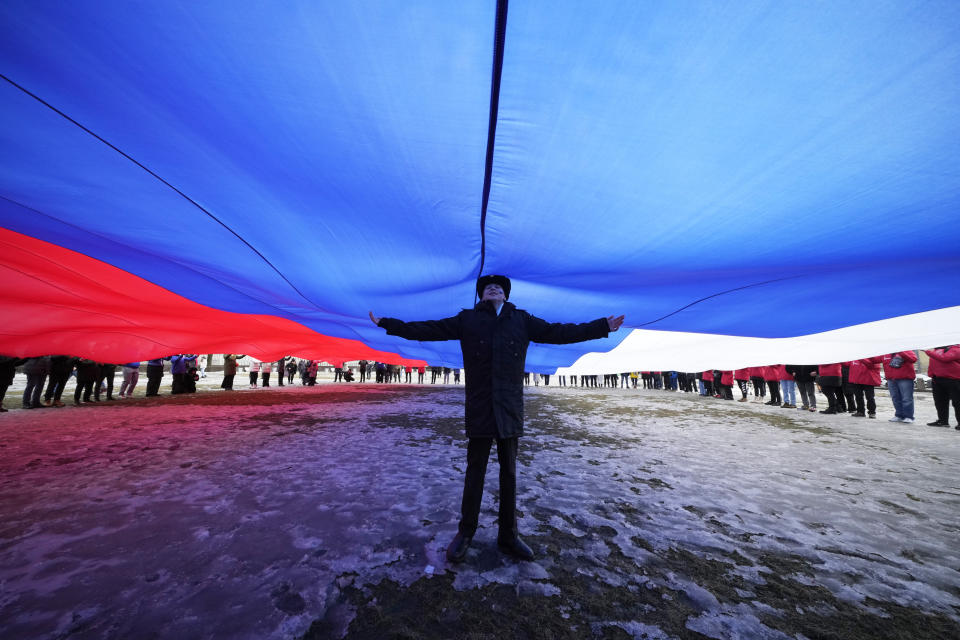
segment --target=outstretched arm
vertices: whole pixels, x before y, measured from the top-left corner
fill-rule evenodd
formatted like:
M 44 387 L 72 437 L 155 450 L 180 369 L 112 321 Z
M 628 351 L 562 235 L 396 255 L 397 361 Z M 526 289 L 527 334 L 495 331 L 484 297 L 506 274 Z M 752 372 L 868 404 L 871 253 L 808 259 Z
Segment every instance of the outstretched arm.
M 567 344 L 606 337 L 610 332 L 618 330 L 624 319 L 623 315 L 597 319 L 591 322 L 578 324 L 568 323 L 550 323 L 531 315 L 528 319 L 528 334 L 532 342 L 556 344 Z
M 395 335 L 409 340 L 428 341 L 437 341 L 460 339 L 460 317 L 456 316 L 440 320 L 412 322 L 406 322 L 393 318 L 377 317 L 370 310 L 369 315 L 372 322 L 378 326 L 385 329 L 388 335 Z

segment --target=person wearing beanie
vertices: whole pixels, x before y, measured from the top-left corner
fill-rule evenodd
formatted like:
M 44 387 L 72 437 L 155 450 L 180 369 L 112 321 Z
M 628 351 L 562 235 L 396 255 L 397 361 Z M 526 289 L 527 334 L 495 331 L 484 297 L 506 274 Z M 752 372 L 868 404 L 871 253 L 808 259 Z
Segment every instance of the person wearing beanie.
M 533 552 L 519 537 L 516 516 L 516 463 L 519 437 L 523 435 L 523 382 L 527 349 L 530 342 L 557 344 L 567 344 L 605 337 L 622 325 L 624 316 L 611 316 L 580 324 L 549 323 L 515 306 L 508 301 L 511 289 L 510 279 L 501 275 L 484 275 L 477 280 L 476 291 L 480 300 L 473 309 L 464 309 L 454 316 L 439 320 L 408 322 L 369 313 L 371 321 L 391 335 L 410 340 L 429 341 L 460 340 L 465 372 L 465 427 L 468 440 L 467 463 L 458 532 L 446 550 L 447 559 L 453 563 L 464 560 L 477 528 L 488 457 L 494 439 L 497 444 L 500 486 L 498 547 L 505 553 L 524 560 L 533 560 Z

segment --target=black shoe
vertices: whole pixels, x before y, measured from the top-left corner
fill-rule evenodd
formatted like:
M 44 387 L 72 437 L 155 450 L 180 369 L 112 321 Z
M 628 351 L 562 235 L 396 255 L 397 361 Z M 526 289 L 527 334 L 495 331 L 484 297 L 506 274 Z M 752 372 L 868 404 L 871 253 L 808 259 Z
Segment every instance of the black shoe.
M 930 423 L 929 422 L 927 426 L 938 427 L 949 427 L 949 423 L 947 422 L 942 422 L 938 420 Z
M 529 561 L 533 561 L 534 555 L 529 546 L 524 543 L 518 536 L 514 536 L 512 540 L 505 541 L 498 538 L 498 547 L 502 552 L 522 560 Z
M 450 543 L 446 550 L 446 557 L 449 562 L 457 563 L 462 562 L 465 558 L 469 547 L 472 541 L 472 535 L 468 536 L 458 532 L 454 539 Z
M 850 414 L 853 417 L 857 417 L 862 418 L 866 417 L 866 414 L 863 412 L 857 412 Z
M 818 413 L 825 414 L 836 414 L 839 412 L 835 409 L 825 409 L 827 410 L 822 410 Z
M 8 412 L 9 410 L 5 408 L 1 407 L 0 408 L 0 412 Z

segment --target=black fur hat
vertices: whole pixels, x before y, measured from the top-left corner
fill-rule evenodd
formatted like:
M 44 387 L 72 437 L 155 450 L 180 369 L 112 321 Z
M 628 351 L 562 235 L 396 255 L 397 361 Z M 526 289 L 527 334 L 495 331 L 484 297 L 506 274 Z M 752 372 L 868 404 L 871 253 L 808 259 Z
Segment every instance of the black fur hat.
M 478 297 L 482 299 L 483 295 L 483 291 L 486 286 L 490 284 L 495 284 L 500 285 L 504 292 L 505 299 L 509 299 L 511 288 L 511 284 L 510 279 L 502 275 L 484 275 L 477 279 L 476 289 Z

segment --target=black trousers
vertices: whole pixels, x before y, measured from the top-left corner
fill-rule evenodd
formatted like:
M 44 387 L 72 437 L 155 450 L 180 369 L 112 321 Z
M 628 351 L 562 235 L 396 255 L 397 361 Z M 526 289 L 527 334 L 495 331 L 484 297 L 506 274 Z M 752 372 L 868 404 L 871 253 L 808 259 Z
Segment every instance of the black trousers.
M 746 399 L 748 394 L 748 384 L 747 386 L 748 381 L 744 380 L 736 380 L 741 393 L 743 399 Z
M 864 414 L 865 412 L 864 398 L 866 397 L 866 411 L 872 414 L 876 414 L 875 388 L 871 385 L 857 384 L 853 384 L 855 399 L 857 413 Z
M 78 379 L 74 394 L 74 400 L 75 404 L 79 404 L 82 396 L 83 402 L 91 402 L 91 394 L 93 390 L 93 385 L 97 382 L 93 380 L 81 381 Z
M 494 438 L 469 438 L 467 455 L 467 467 L 464 484 L 459 530 L 463 535 L 472 536 L 477 529 L 487 465 Z M 516 510 L 516 464 L 518 444 L 518 438 L 496 439 L 499 468 L 499 539 L 509 540 L 517 535 Z
M 233 390 L 233 386 L 234 378 L 236 374 L 225 374 L 221 383 L 221 388 L 227 390 Z
M 774 404 L 782 404 L 782 400 L 780 392 L 780 386 L 779 381 L 769 380 L 771 381 L 766 381 L 767 386 L 770 392 L 770 402 Z
M 834 386 L 821 383 L 821 387 L 823 394 L 827 397 L 828 403 L 828 410 L 837 411 L 845 411 L 845 409 L 841 407 L 840 403 L 843 397 L 841 386 Z
M 48 401 L 59 402 L 60 400 L 66 384 L 70 376 L 70 372 L 65 372 L 67 373 L 51 374 L 48 382 L 46 391 L 43 398 Z
M 262 386 L 264 387 L 268 387 L 271 385 L 269 385 L 271 374 L 270 372 L 263 372 L 261 375 L 262 382 Z
M 27 386 L 23 395 L 23 407 L 37 407 L 41 406 L 41 399 L 45 383 L 47 376 L 46 372 L 41 374 L 27 374 Z
M 933 397 L 937 413 L 938 422 L 949 423 L 949 406 L 952 401 L 952 403 L 958 424 L 960 424 L 960 379 L 946 378 L 937 376 L 933 378 Z
M 148 365 L 147 370 L 147 382 L 145 396 L 154 396 L 158 395 L 159 389 L 163 375 L 163 371 L 162 366 L 152 365 Z
M 852 384 L 848 382 L 844 382 L 841 387 L 840 405 L 843 406 L 845 411 L 853 411 L 855 406 L 855 399 L 856 385 Z
M 101 373 L 96 383 L 94 390 L 95 397 L 99 399 L 100 395 L 101 383 L 105 380 L 107 384 L 106 397 L 107 400 L 112 400 L 113 391 L 114 385 L 115 371 L 108 373 Z

